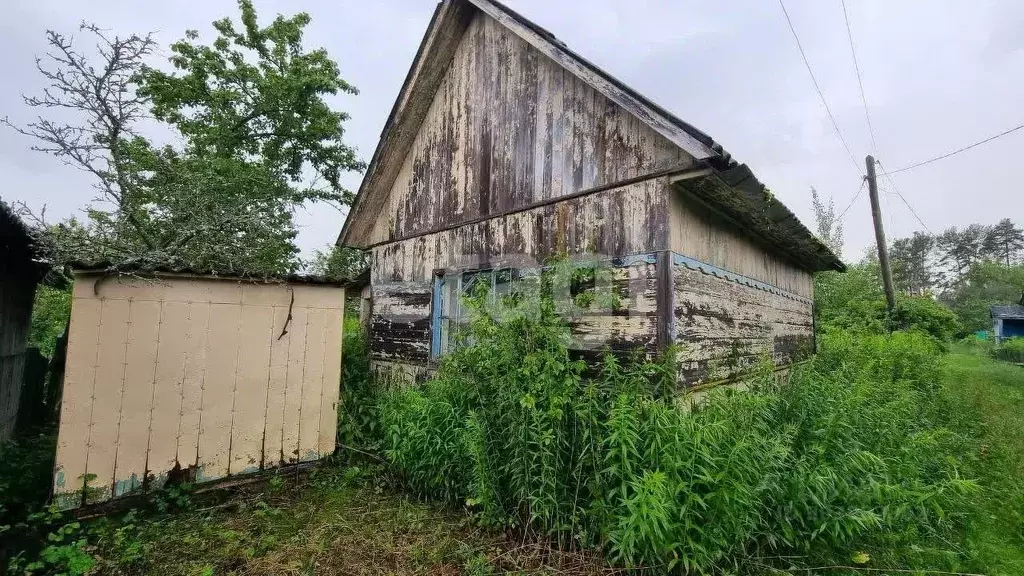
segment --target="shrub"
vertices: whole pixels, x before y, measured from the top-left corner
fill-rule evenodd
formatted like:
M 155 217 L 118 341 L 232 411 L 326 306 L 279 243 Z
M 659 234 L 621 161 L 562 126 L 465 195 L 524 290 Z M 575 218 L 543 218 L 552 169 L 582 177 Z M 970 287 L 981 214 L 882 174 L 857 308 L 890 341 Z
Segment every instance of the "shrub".
M 346 318 L 343 331 L 343 360 L 340 402 L 338 413 L 338 441 L 344 446 L 358 450 L 378 450 L 382 435 L 378 410 L 377 390 L 371 371 L 368 345 L 365 332 L 357 318 Z
M 945 306 L 929 297 L 900 297 L 897 301 L 897 306 L 893 316 L 894 327 L 903 330 L 916 330 L 927 334 L 944 343 L 950 342 L 964 330 L 956 314 Z
M 29 344 L 40 349 L 41 353 L 49 359 L 53 356 L 58 338 L 64 332 L 70 315 L 72 298 L 70 289 L 59 289 L 44 285 L 40 285 L 37 290 L 33 307 L 29 337 Z
M 588 378 L 567 349 L 569 334 L 548 298 L 524 298 L 529 304 L 494 315 L 477 309 L 461 347 L 445 357 L 436 375 L 421 387 L 387 392 L 381 409 L 387 458 L 409 487 L 422 495 L 468 505 L 484 523 L 535 530 L 568 546 L 602 546 L 614 562 L 629 567 L 657 567 L 692 573 L 746 570 L 759 558 L 798 555 L 810 561 L 848 563 L 851 554 L 868 552 L 890 565 L 919 567 L 955 564 L 956 545 L 975 484 L 962 478 L 970 452 L 966 438 L 943 425 L 951 411 L 939 393 L 940 352 L 934 338 L 915 332 L 870 337 L 836 333 L 822 341 L 822 355 L 780 384 L 767 364 L 750 380 L 748 393 L 716 389 L 692 409 L 681 409 L 671 389 L 676 380 L 674 357 L 626 362 L 606 354 L 598 374 Z
M 998 359 L 1011 362 L 1024 363 L 1024 338 L 1017 337 L 1003 340 L 998 346 L 994 348 L 993 355 Z

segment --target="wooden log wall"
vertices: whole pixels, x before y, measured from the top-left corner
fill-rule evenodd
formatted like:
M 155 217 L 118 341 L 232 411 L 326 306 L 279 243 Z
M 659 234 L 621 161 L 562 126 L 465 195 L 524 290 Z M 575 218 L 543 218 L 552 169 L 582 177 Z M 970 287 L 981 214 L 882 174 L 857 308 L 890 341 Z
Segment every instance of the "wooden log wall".
M 23 376 L 26 359 L 26 350 L 31 314 L 36 286 L 35 280 L 38 272 L 26 269 L 0 258 L 0 441 L 10 438 L 16 430 L 24 382 Z
M 431 281 L 435 269 L 453 270 L 510 266 L 523 268 L 536 267 L 550 257 L 562 253 L 573 255 L 592 254 L 602 258 L 645 253 L 664 248 L 668 241 L 668 204 L 664 181 L 652 179 L 621 187 L 451 229 L 377 247 L 372 250 L 371 277 L 376 299 L 376 285 L 389 282 Z
M 454 271 L 508 267 L 520 269 L 539 269 L 550 256 L 561 253 L 600 260 L 613 268 L 613 285 L 623 306 L 618 310 L 597 311 L 575 321 L 574 330 L 580 338 L 580 349 L 595 350 L 607 345 L 616 351 L 641 347 L 649 349 L 656 344 L 654 257 L 615 261 L 618 255 L 644 255 L 668 243 L 666 184 L 660 179 L 651 179 L 598 193 L 399 242 L 382 245 L 374 249 L 371 267 L 373 302 L 371 352 L 375 360 L 424 366 L 430 357 L 431 299 L 435 269 Z
M 684 340 L 695 348 L 685 377 L 704 379 L 723 351 L 754 343 L 785 360 L 806 342 L 807 331 L 781 327 L 790 320 L 799 327 L 809 316 L 784 320 L 787 305 L 765 300 L 754 313 L 746 307 L 765 295 L 725 284 L 700 290 L 685 287 L 685 270 L 660 298 L 678 297 L 666 305 L 676 319 L 671 329 L 657 320 L 659 276 L 653 254 L 670 249 L 807 299 L 813 295 L 810 275 L 681 200 L 658 174 L 694 166 L 694 158 L 484 13 L 472 18 L 394 181 L 367 243 L 372 246 L 371 282 L 374 300 L 371 318 L 371 352 L 376 365 L 398 373 L 422 375 L 429 363 L 434 270 L 453 271 L 507 267 L 536 270 L 553 253 L 592 254 L 604 260 L 631 255 L 646 258 L 617 263 L 613 281 L 629 295 L 622 311 L 599 311 L 574 321 L 580 350 L 656 350 L 663 338 Z M 687 307 L 712 305 L 707 298 L 734 298 L 714 305 L 727 308 L 719 326 L 706 326 L 700 335 Z M 795 313 L 810 310 L 810 301 Z M 592 195 L 572 195 L 596 189 Z
M 710 267 L 676 256 L 673 271 L 673 330 L 676 344 L 681 347 L 680 364 L 680 382 L 688 387 L 708 380 L 725 379 L 741 372 L 767 355 L 778 367 L 808 358 L 814 349 L 813 302 L 808 298 Z
M 140 490 L 159 488 L 172 476 L 204 482 L 290 463 L 313 460 L 334 452 L 341 367 L 341 350 L 344 289 L 332 286 L 269 284 L 175 276 L 149 280 L 78 275 L 75 282 L 54 481 L 55 501 L 64 508 L 99 502 Z
M 807 298 L 813 298 L 813 276 L 770 250 L 745 237 L 740 230 L 721 221 L 707 211 L 676 194 L 670 194 L 671 209 L 670 228 L 670 246 L 673 251 L 779 288 Z
M 393 186 L 370 240 L 371 244 L 400 239 L 603 185 L 613 184 L 669 168 L 693 165 L 692 157 L 491 18 L 478 13 L 469 25 Z

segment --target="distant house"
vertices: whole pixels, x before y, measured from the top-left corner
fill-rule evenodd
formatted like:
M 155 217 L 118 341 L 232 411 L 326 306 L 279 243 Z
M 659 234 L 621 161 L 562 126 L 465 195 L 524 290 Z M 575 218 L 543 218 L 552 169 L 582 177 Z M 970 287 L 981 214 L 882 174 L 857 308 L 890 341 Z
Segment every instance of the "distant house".
M 1006 338 L 1020 337 L 1024 337 L 1024 298 L 1022 298 L 1022 304 L 1003 306 L 992 306 L 990 309 L 990 315 L 993 321 L 993 331 L 995 339 L 997 343 Z
M 573 319 L 575 346 L 585 357 L 603 350 L 656 352 L 671 344 L 683 345 L 679 381 L 689 386 L 722 376 L 720 367 L 741 368 L 767 353 L 782 367 L 806 356 L 814 347 L 812 273 L 825 270 L 844 270 L 844 264 L 762 185 L 747 166 L 737 163 L 719 143 L 582 58 L 550 33 L 494 0 L 444 0 L 439 4 L 395 104 L 337 243 L 371 251 L 371 350 L 374 367 L 422 378 L 450 346 L 452 329 L 465 318 L 458 296 L 482 282 L 504 293 L 554 254 L 597 258 L 614 271 L 612 283 L 622 306 Z
M 0 201 L 0 441 L 10 438 L 15 432 L 22 395 L 31 313 L 37 284 L 45 275 L 47 267 L 38 260 L 38 255 L 28 228 L 6 203 Z

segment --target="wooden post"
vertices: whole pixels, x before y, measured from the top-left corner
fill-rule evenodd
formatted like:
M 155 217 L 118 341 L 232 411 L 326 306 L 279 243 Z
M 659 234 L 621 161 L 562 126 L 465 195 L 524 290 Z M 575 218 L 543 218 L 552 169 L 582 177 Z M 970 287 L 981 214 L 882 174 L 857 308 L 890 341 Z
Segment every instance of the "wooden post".
M 869 154 L 866 158 L 867 178 L 876 241 L 888 312 L 892 313 L 895 308 L 895 295 L 888 255 L 886 239 L 883 227 L 879 202 L 875 168 L 875 159 Z

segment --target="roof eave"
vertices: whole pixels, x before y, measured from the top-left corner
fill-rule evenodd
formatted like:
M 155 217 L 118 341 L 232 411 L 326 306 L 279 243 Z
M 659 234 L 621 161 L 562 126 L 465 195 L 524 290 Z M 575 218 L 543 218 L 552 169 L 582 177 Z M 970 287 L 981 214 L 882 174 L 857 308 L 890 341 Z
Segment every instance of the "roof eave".
M 745 164 L 724 170 L 716 168 L 707 176 L 675 182 L 675 187 L 689 199 L 696 202 L 719 218 L 727 222 L 763 247 L 771 249 L 801 269 L 811 272 L 831 271 L 846 272 L 846 266 L 840 258 L 814 236 L 785 205 L 778 201 L 756 178 Z
M 443 0 L 437 4 L 399 93 L 381 133 L 378 143 L 335 245 L 362 248 L 367 246 L 369 229 L 361 230 L 363 236 L 353 233 L 353 224 L 368 226 L 362 219 L 369 190 L 392 179 L 396 170 L 382 174 L 381 166 L 389 161 L 395 162 L 394 156 L 400 156 L 399 162 L 404 158 L 402 142 L 403 135 L 409 146 L 418 129 L 441 80 L 435 69 L 449 62 L 467 24 L 472 7 L 466 0 Z M 427 106 L 414 100 L 413 95 L 420 91 L 426 93 Z M 428 56 L 434 57 L 436 61 L 426 62 Z M 425 81 L 427 86 L 418 86 Z

